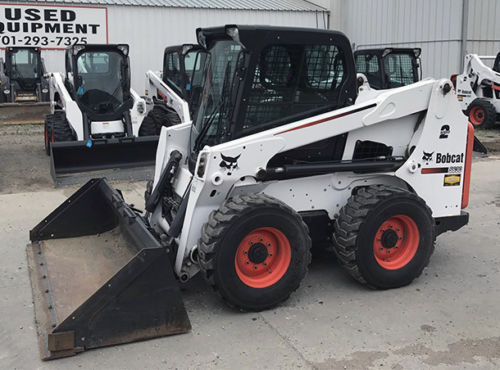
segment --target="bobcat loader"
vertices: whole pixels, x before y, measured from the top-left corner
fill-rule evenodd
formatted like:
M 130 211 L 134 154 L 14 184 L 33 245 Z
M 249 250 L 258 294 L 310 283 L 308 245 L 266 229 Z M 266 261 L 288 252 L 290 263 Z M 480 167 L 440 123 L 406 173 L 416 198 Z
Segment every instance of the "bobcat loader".
M 147 99 L 149 112 L 145 120 L 152 120 L 159 123 L 158 127 L 171 125 L 191 121 L 198 108 L 202 88 L 201 81 L 202 83 L 201 75 L 206 58 L 206 52 L 200 45 L 185 44 L 167 47 L 164 52 L 163 65 L 163 71 L 157 72 L 150 71 L 146 72 L 146 85 L 145 94 Z
M 146 114 L 146 102 L 130 86 L 129 45 L 109 45 L 88 44 L 72 46 L 66 50 L 66 73 L 50 73 L 50 89 L 51 113 L 46 116 L 44 137 L 46 153 L 51 156 L 51 173 L 55 181 L 60 177 L 70 174 L 103 169 L 147 166 L 153 164 L 158 140 L 157 129 L 154 122 L 143 121 Z
M 45 76 L 45 70 L 44 61 L 41 55 L 41 49 L 34 47 L 6 47 L 4 53 L 4 59 L 0 57 L 0 118 L 3 123 L 43 123 L 43 118 L 49 111 L 49 97 L 48 82 Z
M 474 54 L 469 54 L 465 56 L 464 63 L 464 69 L 461 75 L 452 75 L 451 78 L 456 88 L 458 101 L 464 113 L 469 117 L 469 121 L 477 128 L 492 128 L 495 124 L 500 113 L 500 52 L 495 59 L 493 68 L 486 66 L 478 55 Z
M 200 273 L 231 307 L 259 312 L 282 303 L 297 289 L 308 270 L 312 243 L 328 241 L 346 270 L 356 280 L 372 288 L 387 289 L 405 286 L 420 275 L 430 260 L 437 235 L 467 225 L 471 162 L 474 129 L 460 110 L 451 82 L 446 79 L 421 81 L 405 87 L 378 91 L 375 97 L 358 84 L 350 43 L 345 35 L 337 31 L 279 27 L 231 25 L 197 30 L 197 42 L 210 54 L 204 70 L 202 98 L 196 120 L 162 129 L 157 151 L 154 183 L 151 193 L 146 194 L 145 214 L 127 204 L 120 192 L 103 179 L 92 179 L 30 231 L 31 244 L 27 248 L 42 358 L 47 359 L 71 355 L 87 349 L 189 331 L 190 325 L 178 286 Z

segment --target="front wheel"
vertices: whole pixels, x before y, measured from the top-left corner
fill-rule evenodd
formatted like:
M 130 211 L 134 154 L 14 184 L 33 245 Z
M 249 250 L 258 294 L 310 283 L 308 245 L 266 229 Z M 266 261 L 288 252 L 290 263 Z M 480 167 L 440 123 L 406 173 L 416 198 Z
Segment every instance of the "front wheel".
M 405 190 L 379 185 L 362 188 L 354 195 L 349 198 L 348 202 L 341 210 L 335 223 L 334 240 L 335 251 L 340 262 L 350 275 L 360 282 L 374 288 L 384 289 L 395 288 L 407 285 L 420 275 L 428 263 L 434 248 L 435 235 L 433 218 L 430 210 L 422 199 L 416 195 Z
M 198 245 L 199 249 L 200 267 L 206 279 L 220 294 L 228 304 L 239 309 L 256 311 L 270 308 L 285 300 L 295 291 L 306 274 L 311 258 L 310 250 L 311 242 L 306 225 L 295 211 L 278 200 L 263 194 L 254 194 L 234 197 L 226 200 L 218 210 L 211 213 L 208 222 L 203 226 L 201 238 Z

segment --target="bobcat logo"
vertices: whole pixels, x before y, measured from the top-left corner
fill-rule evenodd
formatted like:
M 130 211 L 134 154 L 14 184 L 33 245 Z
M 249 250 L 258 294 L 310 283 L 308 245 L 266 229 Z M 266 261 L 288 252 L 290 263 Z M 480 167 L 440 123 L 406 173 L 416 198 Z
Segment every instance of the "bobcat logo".
M 238 167 L 238 160 L 241 155 L 241 154 L 235 157 L 226 156 L 221 153 L 221 157 L 222 161 L 220 162 L 219 166 L 226 171 L 227 175 L 230 176 L 232 171 L 236 170 Z
M 433 157 L 434 152 L 428 153 L 424 151 L 423 150 L 423 155 L 422 160 L 427 161 L 431 161 L 432 159 L 432 155 Z

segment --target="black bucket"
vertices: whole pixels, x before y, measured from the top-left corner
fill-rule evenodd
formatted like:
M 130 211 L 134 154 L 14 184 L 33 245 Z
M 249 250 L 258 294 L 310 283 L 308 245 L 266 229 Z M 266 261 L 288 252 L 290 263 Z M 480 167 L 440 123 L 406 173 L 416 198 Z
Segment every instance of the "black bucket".
M 162 247 L 148 229 L 142 218 L 125 203 L 120 193 L 114 189 L 103 179 L 93 179 L 88 182 L 33 229 L 30 233 L 31 244 L 27 246 L 28 261 L 35 308 L 35 318 L 42 359 L 46 360 L 73 355 L 83 350 L 188 332 L 191 327 L 171 264 L 170 248 Z

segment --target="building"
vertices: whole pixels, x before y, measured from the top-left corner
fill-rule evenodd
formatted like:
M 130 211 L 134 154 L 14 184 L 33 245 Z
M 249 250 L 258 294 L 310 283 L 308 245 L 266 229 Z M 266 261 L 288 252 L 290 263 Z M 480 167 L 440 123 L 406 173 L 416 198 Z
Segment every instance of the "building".
M 126 43 L 130 45 L 130 53 L 132 80 L 132 87 L 142 94 L 144 90 L 144 75 L 147 70 L 161 70 L 164 47 L 171 45 L 196 42 L 195 35 L 195 28 L 231 24 L 261 24 L 281 26 L 328 28 L 328 9 L 304 0 L 60 0 L 47 1 L 38 0 L 29 0 L 21 2 L 0 3 L 0 47 L 26 44 L 41 46 L 45 49 L 42 53 L 48 71 L 64 71 L 64 49 L 66 44 L 85 41 L 91 43 Z
M 452 74 L 461 72 L 464 54 L 475 53 L 481 55 L 496 55 L 500 50 L 500 1 L 495 0 L 319 0 L 316 2 L 330 9 L 331 15 L 331 28 L 343 30 L 357 48 L 380 47 L 419 47 L 423 50 L 421 54 L 423 77 L 448 77 Z M 491 59 L 486 62 L 492 63 Z

